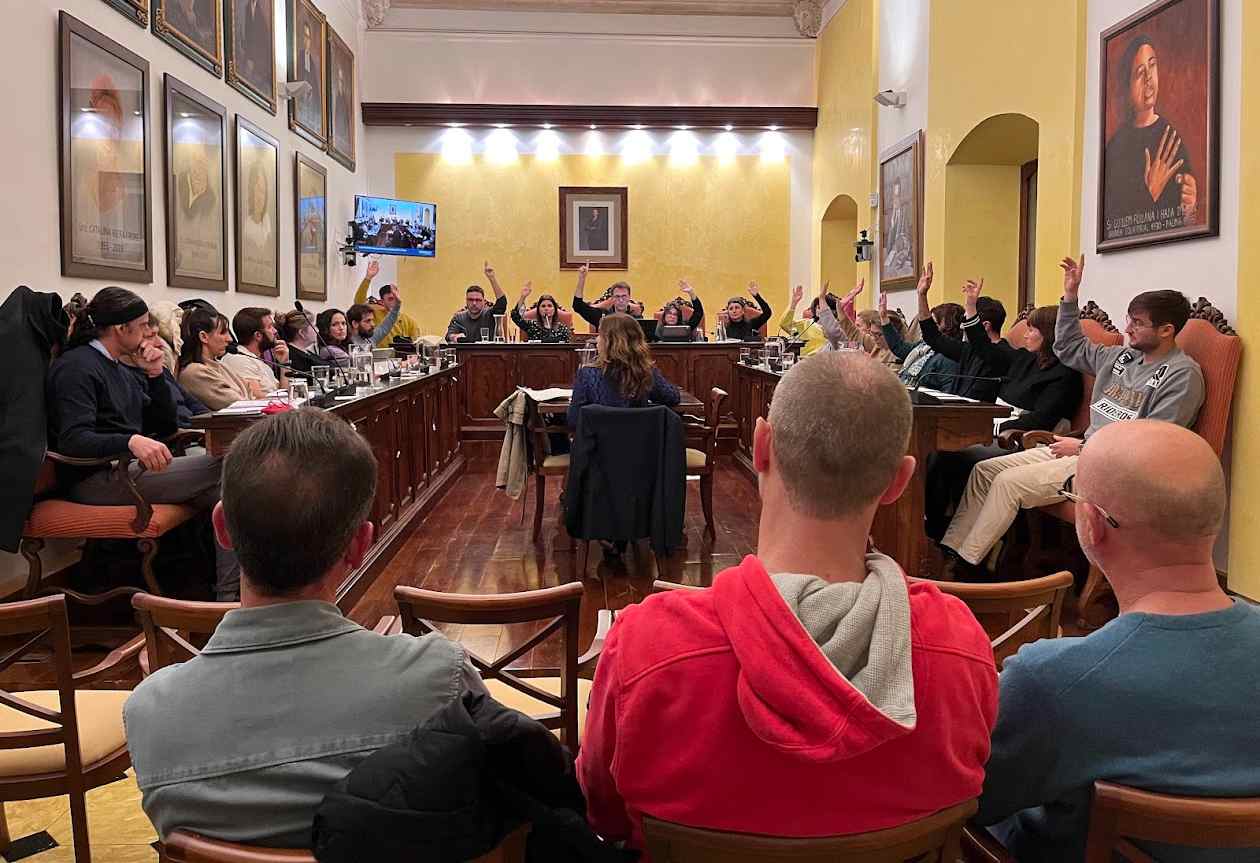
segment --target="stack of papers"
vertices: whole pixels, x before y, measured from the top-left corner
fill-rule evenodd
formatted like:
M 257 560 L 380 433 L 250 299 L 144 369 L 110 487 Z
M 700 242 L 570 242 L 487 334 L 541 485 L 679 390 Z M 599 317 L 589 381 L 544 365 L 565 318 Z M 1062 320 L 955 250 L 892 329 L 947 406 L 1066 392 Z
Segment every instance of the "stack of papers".
M 523 391 L 536 402 L 541 402 L 559 399 L 571 399 L 572 395 L 572 389 L 554 387 L 543 389 L 532 389 L 524 387 L 518 387 L 518 391 Z
M 970 398 L 925 387 L 919 387 L 918 391 L 928 394 L 944 402 L 948 402 L 969 403 L 978 404 L 978 400 Z
M 269 403 L 268 399 L 260 400 L 242 400 L 234 402 L 228 406 L 214 413 L 221 415 L 230 415 L 260 413 Z

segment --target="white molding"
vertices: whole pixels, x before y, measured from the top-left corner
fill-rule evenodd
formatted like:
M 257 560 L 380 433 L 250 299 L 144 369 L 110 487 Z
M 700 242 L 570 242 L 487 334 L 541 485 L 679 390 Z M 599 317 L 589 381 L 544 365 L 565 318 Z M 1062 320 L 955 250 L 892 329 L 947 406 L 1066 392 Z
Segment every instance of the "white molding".
M 827 0 L 823 7 L 822 16 L 822 26 L 824 30 L 828 24 L 835 15 L 847 4 L 848 0 Z
M 630 43 L 648 46 L 671 45 L 677 46 L 720 45 L 751 47 L 796 47 L 811 54 L 814 50 L 814 40 L 801 37 L 759 36 L 705 36 L 658 34 L 622 34 L 567 32 L 478 31 L 474 30 L 395 28 L 384 26 L 370 29 L 370 33 L 388 34 L 394 37 L 409 37 L 417 39 L 439 39 L 455 43 L 473 41 L 485 41 L 498 43 L 519 42 L 541 42 L 578 37 L 595 42 Z

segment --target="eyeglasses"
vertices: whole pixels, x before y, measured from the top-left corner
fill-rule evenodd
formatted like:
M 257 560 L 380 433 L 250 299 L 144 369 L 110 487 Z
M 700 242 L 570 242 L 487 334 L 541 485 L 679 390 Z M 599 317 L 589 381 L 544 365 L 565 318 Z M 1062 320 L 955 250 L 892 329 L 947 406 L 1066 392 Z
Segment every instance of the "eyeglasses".
M 1060 496 L 1076 504 L 1088 504 L 1094 507 L 1104 518 L 1109 525 L 1114 528 L 1119 529 L 1120 525 L 1115 518 L 1110 515 L 1107 511 L 1100 506 L 1087 500 L 1072 491 L 1074 475 L 1068 477 L 1059 492 Z

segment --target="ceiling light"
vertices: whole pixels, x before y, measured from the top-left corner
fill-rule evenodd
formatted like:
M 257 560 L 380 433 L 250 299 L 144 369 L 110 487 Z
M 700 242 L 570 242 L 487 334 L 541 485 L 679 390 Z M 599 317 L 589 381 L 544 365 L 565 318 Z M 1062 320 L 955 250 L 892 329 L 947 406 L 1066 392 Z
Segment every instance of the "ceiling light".
M 727 123 L 724 127 L 725 131 L 729 132 L 733 131 L 734 127 L 733 124 Z

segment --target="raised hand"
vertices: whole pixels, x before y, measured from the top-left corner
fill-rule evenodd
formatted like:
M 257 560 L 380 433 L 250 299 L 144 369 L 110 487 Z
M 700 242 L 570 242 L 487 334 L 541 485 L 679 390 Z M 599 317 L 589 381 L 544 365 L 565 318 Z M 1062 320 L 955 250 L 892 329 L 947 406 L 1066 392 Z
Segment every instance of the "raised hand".
M 1063 295 L 1064 299 L 1073 302 L 1077 300 L 1085 266 L 1085 257 L 1083 253 L 1079 262 L 1068 256 L 1061 261 L 1060 266 L 1064 273 L 1064 288 Z
M 889 322 L 888 305 L 887 293 L 883 291 L 879 291 L 878 304 L 877 302 L 881 324 L 885 324 Z
M 930 290 L 934 276 L 934 270 L 933 263 L 929 260 L 919 279 L 916 289 L 920 296 L 926 296 Z
M 580 277 L 585 278 L 589 271 L 589 266 L 587 263 L 583 263 L 578 269 L 578 273 Z
M 520 302 L 523 304 L 532 291 L 532 281 L 526 281 L 521 291 L 520 298 Z
M 1156 155 L 1153 160 L 1149 148 L 1145 149 L 1145 160 L 1144 179 L 1153 202 L 1158 202 L 1167 184 L 1184 164 L 1184 158 L 1173 162 L 1181 148 L 1181 138 L 1169 125 L 1163 133 Z
M 679 285 L 682 291 L 690 297 L 694 297 L 695 291 L 694 287 L 686 280 L 680 280 Z
M 865 281 L 863 277 L 852 290 L 846 295 L 845 300 L 846 302 L 854 300 L 864 291 Z
M 132 436 L 128 442 L 128 449 L 147 470 L 154 472 L 160 472 L 166 469 L 172 461 L 172 455 L 165 444 L 147 437 L 138 434 Z
M 984 283 L 983 277 L 978 282 L 970 279 L 965 282 L 962 289 L 965 310 L 968 317 L 974 316 L 977 305 L 977 301 L 982 291 Z
M 494 279 L 496 275 L 495 270 L 489 263 L 490 262 L 486 261 L 483 268 L 484 273 L 488 279 Z
M 380 273 L 380 263 L 376 260 L 370 260 L 366 270 L 366 277 L 369 281 L 373 279 Z
M 804 293 L 804 289 L 802 285 L 797 285 L 794 289 L 791 296 L 791 305 L 794 310 L 798 306 L 803 298 Z

